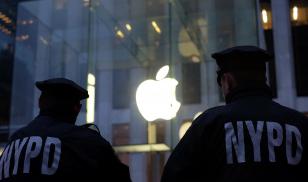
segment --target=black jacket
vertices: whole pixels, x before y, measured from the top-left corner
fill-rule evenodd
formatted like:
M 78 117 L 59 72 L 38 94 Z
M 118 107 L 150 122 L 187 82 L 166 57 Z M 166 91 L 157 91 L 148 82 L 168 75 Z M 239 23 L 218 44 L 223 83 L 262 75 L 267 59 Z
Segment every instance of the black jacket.
M 97 132 L 91 129 L 81 126 L 77 126 L 63 122 L 49 116 L 38 116 L 27 126 L 16 132 L 10 139 L 8 144 L 1 157 L 0 164 L 0 181 L 61 181 L 65 180 L 74 181 L 125 181 L 130 181 L 130 179 L 128 167 L 121 163 L 116 156 L 110 144 Z
M 194 121 L 191 127 L 173 151 L 165 167 L 161 182 L 246 182 L 275 181 L 301 182 L 308 181 L 307 165 L 308 120 L 303 114 L 273 102 L 267 88 L 249 88 L 247 89 L 239 89 L 229 95 L 226 99 L 227 105 L 210 109 L 206 111 Z

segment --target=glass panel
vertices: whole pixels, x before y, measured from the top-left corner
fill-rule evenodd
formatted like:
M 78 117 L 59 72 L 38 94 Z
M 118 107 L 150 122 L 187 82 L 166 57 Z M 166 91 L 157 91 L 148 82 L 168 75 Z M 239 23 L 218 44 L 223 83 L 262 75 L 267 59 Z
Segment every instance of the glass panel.
M 254 0 L 110 0 L 45 0 L 19 3 L 17 25 L 12 107 L 11 122 L 11 133 L 28 123 L 38 113 L 37 100 L 40 93 L 34 86 L 34 81 L 55 77 L 66 77 L 75 81 L 89 90 L 90 96 L 78 119 L 77 124 L 83 124 L 87 122 L 93 122 L 98 125 L 103 136 L 109 141 L 117 141 L 114 126 L 128 126 L 127 141 L 128 145 L 148 144 L 150 140 L 162 143 L 172 148 L 179 142 L 179 131 L 182 121 L 193 118 L 196 113 L 217 105 L 221 104 L 222 100 L 216 81 L 216 65 L 210 54 L 234 45 L 257 45 L 257 23 L 256 9 Z M 154 122 L 155 130 L 140 113 L 136 99 L 136 92 L 139 85 L 147 79 L 151 79 L 154 85 L 161 82 L 164 76 L 178 81 L 176 100 L 183 101 L 184 95 L 197 94 L 198 98 L 193 99 L 193 105 L 182 105 L 175 117 L 167 121 L 161 119 L 159 114 Z M 157 181 L 161 174 L 163 163 L 168 156 L 168 152 L 158 152 L 159 154 L 153 155 L 142 153 L 131 153 L 122 155 L 121 159 L 130 166 L 132 181 Z M 171 66 L 169 72 L 164 74 L 160 71 L 161 78 L 156 78 L 158 70 L 165 65 Z M 175 103 L 164 105 L 163 101 L 156 109 L 174 107 Z M 195 91 L 184 94 L 180 92 L 187 87 L 192 87 Z M 147 103 L 147 97 L 144 101 L 145 107 L 152 106 L 151 102 Z M 160 101 L 155 96 L 149 100 Z M 149 92 L 155 90 L 155 86 L 148 89 Z M 186 72 L 181 70 L 197 70 Z
M 72 1 L 68 1 L 60 6 L 58 1 L 50 1 L 43 1 L 25 2 L 19 4 L 18 12 L 15 51 L 14 73 L 13 88 L 11 124 L 11 133 L 17 129 L 31 121 L 34 116 L 38 113 L 37 104 L 37 100 L 40 93 L 34 86 L 34 82 L 36 81 L 54 77 L 65 77 L 71 79 L 86 87 L 87 63 L 88 52 L 87 45 L 88 31 L 87 27 L 89 10 L 83 6 L 81 2 L 77 3 Z M 79 118 L 80 122 L 85 120 L 83 112 Z M 73 11 L 79 11 L 78 15 Z
M 114 70 L 113 71 L 113 84 L 112 82 L 113 88 L 112 87 L 113 93 L 112 95 L 113 97 L 113 108 L 116 109 L 121 109 L 128 108 L 130 103 L 131 98 L 130 97 L 130 73 L 128 69 L 116 69 Z
M 304 1 L 292 0 L 290 4 L 290 16 L 292 28 L 293 47 L 295 67 L 296 85 L 297 91 L 297 95 L 300 96 L 308 96 L 308 64 L 307 60 L 308 58 L 308 54 L 307 50 L 308 48 L 308 44 L 306 40 L 308 40 L 308 2 Z
M 277 98 L 277 90 L 275 62 L 274 42 L 273 39 L 273 29 L 272 14 L 271 1 L 269 0 L 260 0 L 260 6 L 259 13 L 260 17 L 259 18 L 261 22 L 263 30 L 263 34 L 262 36 L 264 40 L 265 46 L 267 51 L 271 53 L 274 57 L 269 63 L 267 69 L 268 67 L 268 75 L 269 81 L 268 79 L 269 84 L 271 87 L 272 91 L 272 95 L 276 98 Z
M 200 69 L 200 64 L 196 63 L 184 63 L 186 64 L 182 64 L 182 89 L 183 104 L 197 104 L 201 102 L 201 85 L 200 78 L 201 80 L 200 74 L 201 76 Z
M 7 141 L 8 137 L 9 129 L 10 113 L 11 107 L 12 84 L 14 53 L 14 41 L 15 29 L 14 25 L 16 24 L 16 4 L 11 2 L 6 1 L 0 3 L 0 146 Z

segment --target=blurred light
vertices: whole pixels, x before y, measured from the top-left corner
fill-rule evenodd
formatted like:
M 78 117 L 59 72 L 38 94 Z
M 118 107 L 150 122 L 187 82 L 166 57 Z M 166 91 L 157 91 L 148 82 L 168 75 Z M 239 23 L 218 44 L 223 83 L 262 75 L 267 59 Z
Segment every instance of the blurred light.
M 40 40 L 41 40 L 43 44 L 48 45 L 48 41 L 42 36 L 40 36 Z
M 6 17 L 5 17 L 1 19 L 3 20 L 3 21 L 8 24 L 12 22 L 10 18 Z
M 194 120 L 202 114 L 202 112 L 198 112 L 194 115 L 193 120 Z
M 157 23 L 154 21 L 152 21 L 152 25 L 155 31 L 160 34 L 161 32 L 161 30 Z
M 1 20 L 7 24 L 10 24 L 12 21 L 10 18 L 1 12 L 0 13 L 0 19 L 3 19 Z
M 262 11 L 262 17 L 263 23 L 268 23 L 268 17 L 267 12 L 264 8 Z
M 92 123 L 94 122 L 95 112 L 95 76 L 93 74 L 89 73 L 88 76 L 88 84 L 87 89 L 89 94 L 89 98 L 87 100 L 87 112 L 86 116 L 87 120 L 87 123 Z
M 184 122 L 181 126 L 179 130 L 179 138 L 181 139 L 185 134 L 192 124 L 192 122 L 190 121 L 186 122 Z
M 10 34 L 11 33 L 8 29 L 4 28 L 3 32 L 7 34 Z
M 24 41 L 28 39 L 29 39 L 30 36 L 28 35 L 19 35 L 21 36 L 16 36 L 16 40 L 19 41 Z
M 95 110 L 95 87 L 90 85 L 88 85 L 87 89 L 89 94 L 89 98 L 87 100 L 87 116 L 86 114 L 87 119 L 87 123 L 93 123 L 94 121 L 94 117 L 95 113 L 94 108 Z
M 127 30 L 129 31 L 133 30 L 132 29 L 131 25 L 127 23 L 126 25 L 125 25 Z
M 293 13 L 293 20 L 296 20 L 294 21 L 298 20 L 298 7 L 296 6 L 294 6 L 292 10 L 293 11 L 292 15 Z
M 181 27 L 181 29 L 178 35 L 178 37 L 177 41 L 179 42 L 178 46 L 178 50 L 181 55 L 182 56 L 186 58 L 190 61 L 193 61 L 199 58 L 200 60 L 200 52 L 195 43 L 191 41 L 191 39 L 185 27 Z M 192 58 L 195 57 L 196 55 L 196 58 Z
M 118 30 L 117 29 L 116 34 L 119 38 L 124 38 L 125 37 L 124 33 L 120 30 Z
M 30 25 L 34 23 L 35 22 L 31 19 L 29 20 L 24 20 L 20 21 L 20 24 L 24 25 L 28 25 L 29 24 Z
M 96 80 L 95 82 L 95 76 L 92 74 L 88 74 L 88 84 L 93 85 L 95 85 Z
M 90 0 L 83 0 L 84 4 L 85 8 L 86 7 L 90 6 Z
M 65 6 L 67 0 L 55 0 L 55 8 L 58 10 L 62 10 Z
M 195 55 L 191 57 L 191 61 L 195 63 L 200 63 L 200 60 L 199 56 L 195 56 Z
M 26 35 L 22 35 L 21 38 L 22 40 L 26 40 L 29 39 L 29 35 L 28 34 Z
M 159 152 L 170 151 L 170 147 L 165 144 L 136 144 L 138 145 L 133 145 L 115 146 L 114 148 L 115 152 L 120 153 L 125 153 L 129 152 L 133 153 L 140 152 L 152 152 L 156 151 Z

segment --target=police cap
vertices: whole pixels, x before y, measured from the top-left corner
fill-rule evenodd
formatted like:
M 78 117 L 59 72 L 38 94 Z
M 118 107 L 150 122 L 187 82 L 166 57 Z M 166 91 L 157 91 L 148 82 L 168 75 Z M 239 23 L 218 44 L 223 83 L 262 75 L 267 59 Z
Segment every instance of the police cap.
M 54 79 L 50 79 L 36 82 L 36 87 L 43 92 L 41 93 L 43 94 L 52 95 L 57 97 L 74 99 L 81 100 L 85 99 L 89 97 L 88 92 L 88 91 L 77 84 L 71 80 L 64 78 L 52 78 Z
M 272 59 L 272 55 L 270 54 L 265 50 L 255 46 L 237 46 L 235 47 L 229 48 L 220 52 L 219 52 L 212 54 L 212 57 L 217 60 L 216 61 L 221 71 L 225 72 L 230 71 L 241 71 L 245 70 L 258 71 L 265 71 L 266 69 L 266 65 L 265 63 Z

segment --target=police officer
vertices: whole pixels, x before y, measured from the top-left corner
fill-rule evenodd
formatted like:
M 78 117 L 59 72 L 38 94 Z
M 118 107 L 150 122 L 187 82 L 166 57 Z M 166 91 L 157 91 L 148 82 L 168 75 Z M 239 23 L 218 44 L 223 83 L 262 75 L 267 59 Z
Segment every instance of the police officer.
M 121 163 L 116 156 L 111 146 L 98 132 L 88 128 L 88 126 L 78 126 L 74 125 L 81 108 L 80 101 L 89 97 L 87 90 L 84 89 L 72 81 L 64 78 L 57 78 L 36 82 L 36 87 L 42 91 L 39 100 L 40 113 L 30 124 L 13 134 L 4 150 L 0 160 L 0 181 L 63 181 L 67 180 L 72 181 L 130 181 L 130 179 L 128 167 Z
M 270 60 L 271 56 L 264 50 L 254 46 L 238 46 L 213 54 L 219 68 L 217 72 L 217 80 L 225 97 L 226 105 L 210 109 L 206 111 L 195 120 L 190 128 L 172 153 L 165 167 L 161 182 L 203 182 L 207 181 L 214 182 L 241 182 L 280 181 L 289 182 L 293 181 L 300 182 L 308 181 L 307 147 L 308 145 L 308 123 L 307 119 L 303 114 L 272 101 L 271 92 L 269 88 L 266 84 L 266 62 Z

